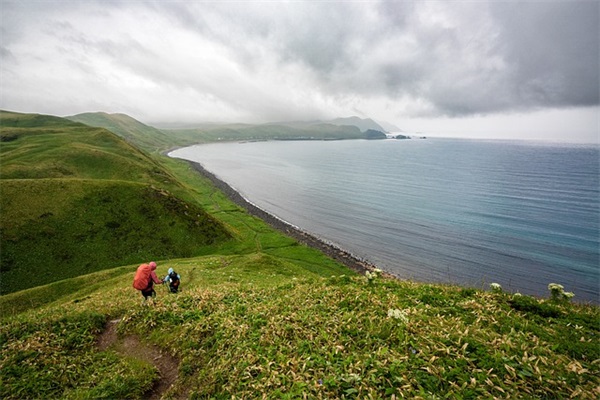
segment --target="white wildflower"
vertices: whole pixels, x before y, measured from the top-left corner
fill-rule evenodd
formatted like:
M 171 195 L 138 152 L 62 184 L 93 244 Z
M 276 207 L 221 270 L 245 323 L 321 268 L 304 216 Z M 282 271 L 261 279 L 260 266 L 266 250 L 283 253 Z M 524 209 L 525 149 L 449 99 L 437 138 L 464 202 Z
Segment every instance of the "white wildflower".
M 377 276 L 377 274 L 369 271 L 366 271 L 365 275 L 368 281 L 370 281 L 374 280 Z
M 490 286 L 491 290 L 495 293 L 500 293 L 502 292 L 502 288 L 500 284 L 496 283 L 491 283 Z
M 564 289 L 564 286 L 556 283 L 551 283 L 548 285 L 548 289 L 552 292 L 557 291 L 561 293 Z
M 567 302 L 571 300 L 575 295 L 573 292 L 564 292 L 564 288 L 561 284 L 551 283 L 547 286 L 550 291 L 551 295 L 551 299 L 557 301 L 561 301 L 566 300 Z
M 407 316 L 406 312 L 403 311 L 398 309 L 389 309 L 387 315 L 392 318 L 401 320 L 401 322 L 405 323 L 405 324 L 409 322 L 408 316 Z

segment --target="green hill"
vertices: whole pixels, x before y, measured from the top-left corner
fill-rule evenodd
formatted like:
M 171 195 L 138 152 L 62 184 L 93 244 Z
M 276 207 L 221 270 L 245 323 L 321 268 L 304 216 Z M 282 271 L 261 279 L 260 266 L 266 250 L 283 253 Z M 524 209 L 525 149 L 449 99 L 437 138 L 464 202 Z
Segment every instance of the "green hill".
M 26 281 L 31 267 L 39 274 L 72 270 L 80 276 L 59 280 L 47 276 L 48 284 L 0 295 L 0 397 L 4 399 L 285 398 L 353 399 L 358 398 L 470 399 L 489 398 L 562 398 L 597 399 L 600 382 L 600 308 L 572 303 L 561 297 L 545 299 L 474 288 L 424 284 L 385 278 L 374 272 L 363 276 L 274 230 L 236 206 L 185 162 L 137 151 L 112 133 L 51 117 L 0 113 L 1 211 L 2 262 L 8 243 L 14 256 L 44 261 L 44 265 L 26 262 L 7 271 L 7 277 L 18 267 Z M 155 305 L 141 304 L 142 297 L 131 286 L 137 265 L 149 259 L 143 254 L 118 262 L 112 268 L 91 272 L 98 262 L 96 252 L 119 253 L 122 241 L 131 241 L 126 255 L 167 244 L 180 251 L 197 235 L 207 241 L 189 246 L 191 255 L 157 257 L 159 277 L 171 267 L 182 275 L 182 292 L 172 295 L 159 286 Z M 120 163 L 111 169 L 112 161 L 97 162 L 95 169 L 74 156 L 76 149 Z M 56 253 L 56 263 L 47 264 L 48 258 Z M 0 279 L 4 286 L 5 268 L 2 264 Z
M 364 139 L 365 137 L 357 127 L 348 125 L 344 126 L 340 126 L 332 124 L 320 124 L 301 126 L 290 126 L 282 124 L 266 124 L 260 125 L 233 124 L 229 125 L 219 125 L 211 127 L 192 129 L 179 129 L 163 130 L 179 138 L 192 138 L 197 142 L 207 142 L 237 140 L 332 140 L 355 139 Z
M 137 147 L 149 152 L 159 152 L 174 147 L 208 142 L 223 141 L 286 140 L 336 140 L 359 139 L 383 139 L 387 137 L 381 132 L 377 135 L 367 131 L 367 127 L 378 127 L 383 131 L 375 122 L 369 119 L 362 120 L 356 117 L 338 119 L 326 122 L 305 122 L 299 123 L 289 122 L 262 124 L 255 125 L 238 123 L 230 124 L 205 124 L 201 127 L 187 128 L 158 129 L 142 123 L 124 114 L 111 114 L 99 112 L 79 114 L 67 118 L 72 121 L 80 122 L 90 126 L 104 128 L 116 134 Z
M 149 398 L 153 393 L 156 398 L 421 398 L 563 398 L 596 399 L 600 382 L 598 308 L 442 285 L 427 285 L 377 277 L 370 279 L 332 270 L 311 273 L 296 261 L 306 256 L 280 251 L 278 256 L 264 253 L 203 257 L 159 263 L 158 274 L 163 276 L 171 266 L 182 276 L 182 292 L 168 295 L 166 288 L 159 288 L 155 306 L 140 305 L 141 298 L 131 286 L 135 265 L 84 276 L 0 297 L 0 396 L 5 399 L 38 398 Z M 43 299 L 53 303 L 39 307 Z
M 174 146 L 183 146 L 196 143 L 193 137 L 181 136 L 169 133 L 144 124 L 125 114 L 110 114 L 101 112 L 95 113 L 85 113 L 67 117 L 69 120 L 82 123 L 91 126 L 104 128 L 116 134 L 137 147 L 144 150 L 151 152 L 158 150 L 164 150 Z
M 170 191 L 178 190 L 179 183 L 156 161 L 107 130 L 94 128 L 57 117 L 0 112 L 0 173 L 0 244 L 2 251 L 0 259 L 0 293 L 4 294 L 87 273 L 143 260 L 193 256 L 204 253 L 208 247 L 228 240 L 230 234 L 201 208 L 180 199 Z
M 356 126 L 350 124 L 344 125 L 337 123 L 316 123 L 296 125 L 283 123 L 279 124 L 209 124 L 197 128 L 175 129 L 158 129 L 144 124 L 124 114 L 110 114 L 99 112 L 80 114 L 68 117 L 69 120 L 82 123 L 91 126 L 104 128 L 116 134 L 137 147 L 150 152 L 162 151 L 177 146 L 185 146 L 198 143 L 220 141 L 251 140 L 330 140 L 361 139 L 370 138 Z
M 369 118 L 362 119 L 353 115 L 352 117 L 341 118 L 337 118 L 328 122 L 338 125 L 352 125 L 357 127 L 363 132 L 370 130 L 373 130 L 381 132 L 387 132 L 383 127 L 373 120 Z
M 166 171 L 153 159 L 138 149 L 107 130 L 88 126 L 57 117 L 12 113 L 0 110 L 0 134 L 2 170 L 1 179 L 75 178 L 86 179 L 114 179 L 150 183 L 174 183 Z

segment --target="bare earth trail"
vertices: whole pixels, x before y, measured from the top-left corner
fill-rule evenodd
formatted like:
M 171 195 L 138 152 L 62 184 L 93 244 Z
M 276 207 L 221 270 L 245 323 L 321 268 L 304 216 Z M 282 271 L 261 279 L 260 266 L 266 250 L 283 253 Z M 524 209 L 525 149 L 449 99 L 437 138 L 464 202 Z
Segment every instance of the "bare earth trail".
M 108 322 L 106 329 L 100 334 L 97 340 L 97 346 L 99 350 L 103 351 L 111 349 L 124 356 L 135 358 L 154 365 L 159 370 L 159 378 L 155 383 L 152 388 L 145 393 L 143 399 L 154 400 L 160 399 L 165 392 L 173 385 L 177 378 L 179 361 L 175 358 L 154 346 L 149 346 L 141 343 L 137 336 L 131 335 L 119 338 L 116 331 L 117 324 L 120 320 L 116 319 Z

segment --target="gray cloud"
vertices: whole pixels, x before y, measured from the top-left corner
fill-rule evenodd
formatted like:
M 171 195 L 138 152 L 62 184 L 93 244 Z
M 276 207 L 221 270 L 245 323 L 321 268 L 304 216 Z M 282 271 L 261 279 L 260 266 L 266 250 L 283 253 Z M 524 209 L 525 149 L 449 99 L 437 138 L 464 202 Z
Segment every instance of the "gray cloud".
M 505 58 L 512 67 L 511 82 L 515 96 L 515 100 L 524 105 L 541 106 L 579 106 L 596 105 L 599 101 L 599 2 L 550 2 L 541 6 L 535 3 L 513 4 L 492 4 L 492 11 L 502 32 Z
M 594 1 L 476 2 L 241 2 L 26 2 L 3 2 L 1 55 L 3 79 L 1 108 L 68 114 L 97 108 L 107 111 L 135 112 L 147 119 L 240 119 L 262 121 L 346 115 L 357 112 L 394 120 L 411 117 L 468 116 L 562 108 L 599 106 L 599 3 Z

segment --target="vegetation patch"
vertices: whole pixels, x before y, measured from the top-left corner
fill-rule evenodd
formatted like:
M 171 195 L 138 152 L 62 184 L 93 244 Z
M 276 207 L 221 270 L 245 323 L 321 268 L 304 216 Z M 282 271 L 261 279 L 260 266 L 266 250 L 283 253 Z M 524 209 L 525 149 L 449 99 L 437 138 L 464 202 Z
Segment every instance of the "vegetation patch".
M 30 397 L 95 397 L 101 388 L 108 397 L 122 397 L 124 393 L 110 374 L 117 373 L 134 388 L 151 387 L 157 377 L 155 368 L 146 369 L 127 357 L 119 357 L 110 347 L 94 355 L 91 349 L 106 320 L 119 316 L 118 331 L 121 337 L 140 336 L 180 359 L 179 376 L 168 395 L 195 398 L 428 398 L 597 398 L 600 383 L 598 359 L 598 308 L 565 303 L 556 306 L 562 311 L 558 317 L 532 319 L 529 312 L 512 309 L 509 295 L 470 290 L 467 298 L 463 289 L 441 285 L 423 285 L 389 279 L 342 275 L 319 277 L 289 263 L 285 274 L 277 274 L 271 259 L 250 256 L 208 257 L 169 264 L 182 274 L 185 286 L 177 296 L 159 288 L 155 306 L 141 306 L 141 296 L 120 279 L 68 307 L 59 303 L 3 320 L 0 373 L 7 389 L 4 398 L 16 398 L 25 393 Z M 51 357 L 57 364 L 55 374 L 68 365 L 82 375 L 81 381 L 59 379 L 54 387 L 44 383 L 25 389 L 20 386 L 36 377 Z M 87 370 L 102 370 L 95 384 L 90 383 Z M 435 291 L 448 301 L 423 302 Z M 135 390 L 124 397 L 139 398 L 142 392 Z M 100 316 L 86 311 L 93 304 Z M 32 348 L 35 340 L 36 355 L 27 351 Z
M 0 111 L 0 134 L 9 139 L 4 141 L 0 154 L 2 165 L 0 178 L 0 244 L 2 251 L 0 262 L 0 291 L 2 295 L 104 269 L 156 259 L 193 256 L 202 254 L 229 240 L 231 236 L 220 223 L 192 201 L 184 201 L 175 194 L 184 192 L 179 182 L 159 162 L 109 131 L 56 117 L 15 113 Z
M 83 275 L 8 294 L 0 296 L 0 396 L 4 399 L 41 398 L 145 398 L 163 374 L 154 362 L 125 351 L 127 347 L 151 348 L 180 360 L 175 383 L 163 394 L 169 398 L 452 398 L 463 399 L 496 398 L 597 399 L 600 395 L 600 312 L 598 307 L 570 303 L 574 295 L 551 283 L 549 300 L 508 294 L 494 283 L 491 292 L 445 285 L 429 285 L 383 278 L 377 270 L 361 276 L 318 252 L 270 229 L 264 222 L 245 213 L 184 162 L 146 155 L 108 132 L 50 117 L 2 113 L 1 133 L 18 132 L 17 138 L 3 143 L 1 192 L 2 282 L 14 271 L 19 272 L 9 286 L 15 288 L 19 277 L 29 281 L 27 269 L 36 260 L 57 260 L 40 270 L 54 278 L 68 270 Z M 162 278 L 171 266 L 182 276 L 181 292 L 173 294 L 159 285 L 155 305 L 148 305 L 131 285 L 138 264 L 174 249 L 186 258 L 159 260 L 157 274 Z M 93 158 L 106 153 L 123 160 L 115 170 Z M 98 343 L 115 320 L 115 341 L 98 348 Z M 62 162 L 61 155 L 72 161 L 74 145 L 83 151 L 81 162 Z M 91 268 L 128 264 L 114 269 L 91 273 L 85 265 L 92 260 Z M 122 241 L 129 243 L 129 251 L 119 247 Z M 121 262 L 111 258 L 113 254 L 123 254 Z M 34 179 L 16 179 L 20 174 Z
M 202 248 L 228 240 L 229 236 L 220 224 L 198 207 L 180 200 L 164 190 L 129 182 L 99 181 L 48 180 L 23 182 L 11 180 L 0 182 L 3 195 L 0 201 L 2 208 L 0 245 L 2 246 L 0 291 L 5 294 L 59 280 L 117 266 L 136 263 L 142 260 L 192 257 L 202 253 Z M 48 199 L 62 200 L 48 203 Z

